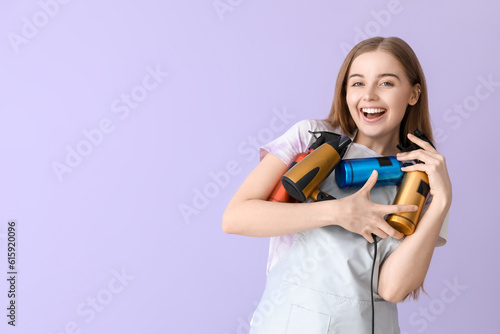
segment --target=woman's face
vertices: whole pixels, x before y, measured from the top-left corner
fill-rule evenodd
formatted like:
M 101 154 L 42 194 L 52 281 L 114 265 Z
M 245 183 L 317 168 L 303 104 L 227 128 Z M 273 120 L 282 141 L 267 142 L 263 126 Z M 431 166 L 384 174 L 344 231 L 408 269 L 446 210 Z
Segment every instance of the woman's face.
M 366 145 L 378 140 L 389 145 L 397 144 L 399 140 L 399 127 L 408 105 L 414 105 L 418 100 L 420 85 L 411 85 L 400 62 L 389 53 L 382 51 L 375 51 L 362 54 L 353 60 L 347 77 L 346 100 L 350 113 L 358 129 L 357 141 Z

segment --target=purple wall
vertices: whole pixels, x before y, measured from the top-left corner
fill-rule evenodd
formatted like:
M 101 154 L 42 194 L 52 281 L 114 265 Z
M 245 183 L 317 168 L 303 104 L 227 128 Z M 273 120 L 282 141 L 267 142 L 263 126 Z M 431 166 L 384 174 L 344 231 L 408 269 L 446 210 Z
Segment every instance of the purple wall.
M 255 147 L 276 137 L 299 119 L 325 117 L 330 109 L 336 74 L 347 50 L 359 40 L 376 35 L 401 37 L 414 48 L 423 66 L 430 89 L 430 106 L 440 150 L 447 158 L 454 191 L 447 246 L 437 249 L 425 283 L 429 297 L 399 305 L 402 333 L 495 333 L 500 331 L 498 278 L 500 269 L 496 246 L 500 229 L 497 217 L 498 159 L 493 144 L 500 119 L 496 110 L 500 104 L 500 49 L 498 45 L 500 5 L 495 1 L 472 2 L 391 0 L 346 2 L 322 1 L 247 1 L 243 0 L 173 1 L 94 1 L 43 0 L 0 2 L 0 45 L 1 137 L 0 264 L 0 276 L 9 278 L 7 258 L 8 221 L 16 221 L 16 329 L 7 324 L 9 283 L 5 278 L 0 280 L 1 333 L 247 333 L 249 318 L 264 288 L 268 240 L 227 235 L 221 231 L 221 215 L 231 196 L 258 161 Z

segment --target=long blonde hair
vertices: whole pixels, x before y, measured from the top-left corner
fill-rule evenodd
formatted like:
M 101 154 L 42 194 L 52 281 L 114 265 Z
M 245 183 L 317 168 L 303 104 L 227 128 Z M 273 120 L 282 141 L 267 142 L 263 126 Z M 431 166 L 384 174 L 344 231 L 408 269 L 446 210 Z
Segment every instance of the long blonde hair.
M 337 78 L 332 106 L 327 121 L 335 128 L 340 127 L 344 133 L 350 136 L 354 135 L 356 129 L 356 125 L 350 114 L 346 100 L 346 86 L 347 78 L 352 62 L 360 55 L 368 52 L 377 51 L 384 51 L 389 53 L 395 57 L 402 65 L 405 70 L 406 75 L 411 85 L 420 84 L 421 93 L 416 104 L 412 106 L 409 105 L 400 126 L 400 134 L 399 143 L 407 147 L 410 143 L 406 136 L 409 132 L 413 133 L 417 129 L 421 130 L 433 143 L 433 135 L 430 120 L 428 101 L 427 87 L 424 74 L 418 59 L 414 52 L 408 44 L 400 38 L 394 37 L 385 38 L 381 37 L 373 37 L 357 44 L 347 55 L 341 67 Z

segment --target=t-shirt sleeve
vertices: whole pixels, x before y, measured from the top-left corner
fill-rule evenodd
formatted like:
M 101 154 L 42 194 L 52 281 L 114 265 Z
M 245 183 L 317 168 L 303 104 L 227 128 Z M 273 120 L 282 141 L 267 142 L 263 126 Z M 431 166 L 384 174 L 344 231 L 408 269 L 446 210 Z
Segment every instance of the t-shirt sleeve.
M 449 212 L 448 212 L 443 222 L 443 224 L 439 234 L 438 238 L 436 242 L 436 247 L 439 247 L 444 246 L 447 242 L 448 228 Z
M 378 242 L 379 246 L 380 258 L 380 265 L 382 265 L 387 258 L 399 247 L 402 242 L 403 242 L 404 238 L 400 239 L 396 239 L 391 237 L 388 237 Z
M 274 140 L 260 147 L 259 153 L 260 161 L 269 153 L 270 153 L 276 156 L 288 166 L 292 163 L 295 156 L 301 153 L 306 152 L 315 139 L 313 135 L 308 131 L 331 131 L 323 121 L 311 120 L 302 120 L 293 125 L 293 126 L 282 135 Z

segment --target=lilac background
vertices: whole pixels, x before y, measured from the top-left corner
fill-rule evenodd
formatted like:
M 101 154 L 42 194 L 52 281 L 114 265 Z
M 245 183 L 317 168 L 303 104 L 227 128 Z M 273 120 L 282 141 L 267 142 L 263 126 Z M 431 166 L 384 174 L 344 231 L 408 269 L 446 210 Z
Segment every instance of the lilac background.
M 500 333 L 497 240 L 500 229 L 496 216 L 499 182 L 494 134 L 500 120 L 495 110 L 500 102 L 500 84 L 486 88 L 481 80 L 500 82 L 498 2 L 412 1 L 270 1 L 220 0 L 227 10 L 219 13 L 211 1 L 39 1 L 1 1 L 0 6 L 0 46 L 1 138 L 0 265 L 3 278 L 7 271 L 6 248 L 7 220 L 14 219 L 18 224 L 18 270 L 17 327 L 6 325 L 7 289 L 5 278 L 0 282 L 1 333 L 246 333 L 250 316 L 264 289 L 268 240 L 226 235 L 221 230 L 221 215 L 230 197 L 259 160 L 252 145 L 271 140 L 301 118 L 324 118 L 329 111 L 336 74 L 344 56 L 345 45 L 354 45 L 357 39 L 377 35 L 402 37 L 416 50 L 428 80 L 433 125 L 439 130 L 439 150 L 446 156 L 454 188 L 454 200 L 450 215 L 449 244 L 436 250 L 425 284 L 430 297 L 399 305 L 402 333 Z M 99 127 L 100 122 L 108 122 L 109 133 L 97 136 L 81 161 L 59 180 L 52 166 L 56 161 L 64 165 L 68 148 L 85 150 L 85 132 Z M 133 92 L 140 101 L 125 118 L 121 96 Z M 156 83 L 150 78 L 145 81 L 151 92 L 140 88 L 149 71 L 163 72 Z M 213 176 L 230 169 L 230 178 L 214 187 Z M 448 282 L 457 282 L 463 288 L 451 294 Z M 294 116 L 276 123 L 276 115 L 286 113 Z M 126 279 L 116 280 L 118 272 L 125 272 Z M 196 192 L 211 195 L 204 202 Z M 462 115 L 452 111 L 464 105 Z M 192 214 L 181 214 L 189 205 Z M 92 317 L 92 299 L 97 303 Z

